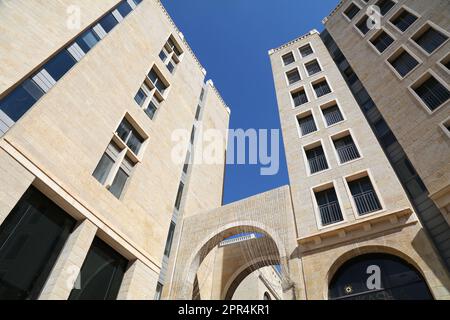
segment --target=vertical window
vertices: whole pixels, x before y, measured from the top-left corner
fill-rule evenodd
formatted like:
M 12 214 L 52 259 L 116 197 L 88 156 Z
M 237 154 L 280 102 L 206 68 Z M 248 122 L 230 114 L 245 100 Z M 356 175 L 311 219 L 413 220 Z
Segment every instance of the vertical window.
M 417 21 L 418 17 L 414 15 L 405 9 L 402 9 L 398 14 L 391 19 L 391 21 L 400 31 L 404 32 L 416 21 Z
M 331 93 L 331 90 L 326 80 L 321 80 L 320 82 L 313 84 L 313 87 L 315 91 L 318 98 L 330 93 Z
M 394 68 L 399 74 L 400 76 L 404 77 L 412 71 L 419 63 L 416 59 L 409 54 L 406 50 L 402 49 L 402 51 L 398 52 L 392 57 L 388 59 L 388 61 Z
M 295 62 L 295 60 L 294 56 L 292 52 L 290 52 L 282 56 L 283 62 L 285 66 L 286 66 Z
M 195 119 L 196 120 L 198 121 L 200 117 L 201 110 L 201 106 L 199 105 L 198 105 L 196 110 Z
M 203 101 L 205 92 L 205 90 L 206 89 L 202 88 L 200 96 L 200 101 Z
M 327 126 L 331 126 L 332 125 L 340 122 L 344 120 L 344 119 L 337 104 L 333 104 L 333 105 L 322 110 Z
M 401 179 L 409 194 L 412 198 L 416 198 L 428 192 L 421 179 L 408 159 L 403 157 L 402 159 L 394 164 L 395 170 Z
M 181 48 L 172 36 L 167 40 L 167 41 L 164 46 L 160 52 L 159 56 L 160 58 L 164 63 L 169 71 L 169 72 L 174 73 L 176 67 L 179 63 L 181 59 L 181 56 L 183 52 Z
M 322 226 L 330 225 L 338 222 L 343 221 L 343 216 L 340 207 L 339 203 L 334 187 L 320 192 L 315 192 L 316 201 L 318 205 Z
M 85 53 L 89 52 L 100 40 L 99 36 L 91 29 L 86 30 L 81 36 L 78 37 L 75 41 L 80 47 L 83 51 Z
M 306 64 L 305 65 L 307 71 L 309 76 L 311 76 L 322 71 L 322 70 L 317 60 L 314 60 Z
M 57 81 L 63 77 L 76 63 L 75 59 L 65 48 L 55 56 L 48 61 L 43 67 L 54 80 Z
M 172 221 L 169 228 L 168 237 L 167 237 L 165 249 L 164 254 L 167 257 L 169 257 L 173 241 L 175 230 L 176 226 L 174 222 Z
M 292 98 L 294 102 L 295 107 L 297 107 L 303 104 L 308 103 L 308 99 L 305 91 L 302 87 L 301 89 L 291 93 Z
M 450 99 L 450 93 L 448 89 L 443 85 L 435 78 L 429 74 L 429 78 L 419 85 L 413 86 L 413 89 L 415 92 L 430 110 L 431 111 L 436 110 L 440 106 L 445 103 Z
M 175 207 L 178 211 L 180 208 L 181 202 L 183 194 L 184 187 L 184 183 L 182 182 L 181 181 L 177 192 L 177 194 L 175 203 Z
M 318 146 L 313 148 L 305 151 L 309 166 L 310 170 L 310 173 L 313 174 L 318 172 L 323 171 L 329 168 L 327 162 L 323 149 L 321 145 Z
M 162 285 L 159 281 L 157 284 L 155 295 L 155 300 L 161 300 L 162 293 L 163 287 L 163 283 Z
M 395 6 L 395 2 L 391 0 L 381 0 L 377 2 L 376 5 L 377 6 L 380 8 L 380 12 L 382 16 L 386 15 L 392 8 L 393 7 Z
M 22 300 L 37 299 L 65 243 L 77 222 L 32 186 L 24 195 L 7 217 L 0 227 L 0 300 Z
M 1 100 L 0 101 L 0 109 L 10 118 L 15 122 L 19 120 L 44 94 L 43 90 L 31 79 L 27 79 L 15 89 Z
M 313 54 L 313 52 L 312 48 L 310 44 L 306 44 L 308 45 L 303 46 L 300 48 L 299 49 L 301 56 L 304 58 L 308 56 Z
M 347 135 L 347 136 L 333 140 L 336 150 L 338 154 L 339 158 L 341 164 L 360 158 L 360 155 L 356 146 L 351 136 L 352 135 Z
M 103 17 L 99 22 L 99 23 L 106 33 L 109 33 L 118 23 L 117 19 L 114 17 L 112 13 L 109 13 Z
M 297 68 L 296 68 L 292 70 L 291 70 L 286 73 L 286 75 L 288 79 L 289 85 L 293 84 L 301 80 L 301 78 Z
M 382 53 L 394 42 L 393 38 L 386 33 L 385 31 L 381 31 L 379 34 L 369 41 L 376 47 L 379 52 Z
M 383 119 L 379 119 L 374 125 L 375 129 L 376 134 L 377 132 L 377 137 L 380 139 L 381 143 L 385 148 L 388 147 L 397 141 L 391 130 Z
M 117 134 L 122 140 L 130 149 L 133 153 L 137 155 L 138 154 L 143 142 L 144 142 L 144 138 L 137 132 L 137 130 L 132 127 L 128 120 L 124 119 L 123 119 L 118 128 L 116 131 Z
M 90 248 L 80 271 L 78 281 L 81 285 L 81 289 L 73 288 L 68 300 L 115 300 L 119 292 L 122 281 L 128 264 L 127 260 L 104 242 L 97 238 L 95 238 Z
M 317 128 L 312 114 L 306 116 L 298 118 L 298 122 L 300 127 L 301 135 L 304 136 L 313 132 L 317 131 Z
M 359 215 L 363 215 L 381 210 L 381 206 L 377 196 L 370 180 L 367 176 L 366 177 L 353 181 L 347 183 L 349 187 L 357 208 Z
M 368 26 L 368 19 L 369 19 L 367 15 L 365 15 L 356 25 L 356 27 L 360 30 L 362 34 L 366 35 L 369 31 L 370 30 Z
M 347 18 L 351 20 L 359 13 L 360 9 L 360 8 L 353 3 L 344 11 L 344 13 L 347 17 Z
M 164 94 L 164 92 L 168 87 L 165 82 L 162 79 L 157 72 L 155 68 L 152 68 L 148 75 L 148 77 L 155 88 L 162 94 Z
M 121 15 L 122 17 L 126 17 L 132 10 L 131 6 L 130 6 L 126 0 L 123 0 L 117 7 L 117 9 Z
M 166 83 L 158 73 L 155 68 L 152 68 L 143 84 L 136 94 L 134 99 L 139 106 L 140 106 L 150 119 L 153 119 L 160 106 L 164 99 L 163 94 L 168 87 Z
M 412 39 L 429 54 L 433 53 L 436 50 L 445 42 L 448 40 L 448 36 L 445 35 L 441 32 L 433 28 L 429 24 L 427 26 L 416 34 Z

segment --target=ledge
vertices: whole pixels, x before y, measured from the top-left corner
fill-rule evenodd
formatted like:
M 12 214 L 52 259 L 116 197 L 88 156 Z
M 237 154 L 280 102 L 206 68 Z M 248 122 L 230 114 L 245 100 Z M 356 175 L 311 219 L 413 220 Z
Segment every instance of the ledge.
M 271 55 L 276 52 L 285 48 L 299 41 L 315 34 L 321 34 L 315 29 L 312 30 L 306 34 L 305 34 L 278 47 L 273 49 L 270 49 L 268 52 L 269 55 Z

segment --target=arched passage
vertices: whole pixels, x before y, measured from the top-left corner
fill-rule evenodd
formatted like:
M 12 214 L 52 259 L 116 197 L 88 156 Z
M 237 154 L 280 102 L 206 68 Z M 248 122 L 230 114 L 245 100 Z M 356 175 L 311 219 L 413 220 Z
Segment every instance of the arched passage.
M 433 299 L 430 291 L 421 273 L 414 265 L 396 255 L 378 252 L 366 253 L 351 258 L 340 265 L 332 276 L 328 287 L 330 299 L 353 300 L 422 300 Z

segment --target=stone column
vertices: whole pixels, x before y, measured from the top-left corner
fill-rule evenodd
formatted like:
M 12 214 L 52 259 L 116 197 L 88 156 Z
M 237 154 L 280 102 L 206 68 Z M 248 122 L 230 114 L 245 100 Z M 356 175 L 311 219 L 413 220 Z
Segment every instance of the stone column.
M 140 261 L 136 259 L 129 267 L 124 276 L 119 293 L 117 299 L 120 300 L 153 300 L 155 295 L 156 288 L 158 279 L 158 273 L 154 271 Z
M 68 299 L 74 283 L 77 277 L 93 241 L 97 231 L 97 227 L 93 223 L 86 219 L 80 223 L 69 237 L 49 277 L 39 298 L 41 300 L 64 300 Z

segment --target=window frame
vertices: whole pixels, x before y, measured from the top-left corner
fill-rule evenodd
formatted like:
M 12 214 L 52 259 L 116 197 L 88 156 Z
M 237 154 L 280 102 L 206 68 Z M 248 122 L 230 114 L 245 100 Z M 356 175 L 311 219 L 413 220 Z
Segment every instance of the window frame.
M 285 72 L 285 77 L 288 88 L 289 87 L 294 85 L 297 84 L 303 80 L 301 75 L 300 70 L 298 66 L 295 67 Z M 290 84 L 288 74 L 296 70 L 297 71 L 300 79 L 298 81 L 291 83 Z
M 311 102 L 307 92 L 306 87 L 305 85 L 301 85 L 293 90 L 289 91 L 290 98 L 292 107 L 292 109 L 296 109 L 306 105 Z M 295 104 L 295 100 L 293 96 L 292 95 L 296 93 L 302 91 L 304 91 L 307 101 L 307 102 L 304 103 L 297 106 Z
M 402 5 L 388 20 L 387 18 L 387 23 L 389 24 L 400 33 L 404 34 L 412 30 L 418 23 L 421 20 L 422 16 L 418 13 L 407 6 L 406 5 Z M 403 31 L 396 26 L 393 21 L 394 20 L 398 18 L 404 11 L 406 11 L 413 15 L 417 17 L 416 21 L 411 24 L 405 31 Z
M 361 152 L 361 148 L 356 138 L 355 137 L 354 131 L 351 127 L 347 129 L 343 130 L 329 136 L 330 143 L 333 149 L 336 160 L 337 160 L 338 166 L 344 166 L 364 159 L 363 153 Z M 347 162 L 342 162 L 335 144 L 335 141 L 348 136 L 350 136 L 352 140 L 359 155 L 359 157 L 354 159 Z
M 347 117 L 343 111 L 338 99 L 333 99 L 329 101 L 320 105 L 319 107 L 322 118 L 325 128 L 330 128 L 338 125 L 343 123 L 347 121 Z M 330 108 L 334 106 L 335 105 L 336 105 L 340 112 L 342 116 L 343 120 L 335 123 L 331 125 L 328 125 L 328 122 L 327 122 L 324 114 L 323 111 Z
M 409 92 L 413 95 L 419 104 L 419 105 L 423 107 L 426 112 L 430 115 L 431 115 L 437 112 L 445 106 L 449 104 L 450 100 L 450 99 L 440 105 L 433 110 L 431 110 L 417 93 L 416 93 L 414 88 L 416 88 L 421 85 L 430 78 L 430 76 L 435 78 L 439 83 L 445 87 L 450 91 L 450 86 L 440 77 L 431 69 L 428 69 L 418 77 L 415 81 L 411 83 L 408 87 Z
M 415 30 L 413 34 L 409 37 L 408 41 L 411 43 L 427 57 L 429 57 L 436 53 L 450 41 L 450 33 L 436 24 L 429 20 L 426 20 L 422 25 Z M 427 26 L 432 28 L 446 36 L 447 38 L 440 46 L 436 48 L 433 52 L 429 53 L 420 45 L 417 43 L 415 39 L 419 38 L 421 36 L 426 32 L 427 28 Z
M 313 92 L 314 96 L 316 100 L 322 99 L 325 97 L 327 97 L 335 92 L 329 81 L 328 76 L 324 75 L 326 76 L 321 76 L 314 80 L 310 82 L 310 86 Z M 324 81 L 326 82 L 330 90 L 330 92 L 323 95 L 319 97 L 316 92 L 314 85 L 316 85 Z
M 362 6 L 358 4 L 354 1 L 353 1 L 343 9 L 341 14 L 347 21 L 351 23 L 353 20 L 354 19 L 360 14 L 362 10 Z M 352 18 L 348 17 L 346 13 L 345 13 L 352 5 L 356 5 L 355 6 L 360 9 L 359 10 Z
M 324 69 L 321 63 L 317 57 L 315 57 L 310 60 L 304 63 L 303 64 L 304 70 L 307 77 L 313 77 L 318 75 L 324 72 Z M 315 61 L 316 61 L 320 69 L 320 71 L 311 75 L 309 73 L 307 67 L 307 65 L 313 63 Z
M 387 31 L 387 29 L 383 27 L 380 28 L 382 29 L 377 30 L 377 32 L 373 34 L 370 38 L 367 39 L 367 43 L 368 42 L 370 47 L 376 52 L 378 56 L 382 56 L 384 54 L 388 53 L 394 46 L 397 39 L 396 38 L 391 32 Z M 393 41 L 388 47 L 387 46 L 383 52 L 380 52 L 373 42 L 371 41 L 374 40 L 382 34 L 383 32 L 393 39 Z
M 408 77 L 417 69 L 423 64 L 423 61 L 416 55 L 406 46 L 402 45 L 396 49 L 391 55 L 387 57 L 384 61 L 388 66 L 391 70 L 397 77 L 401 81 Z M 392 64 L 391 61 L 394 60 L 400 56 L 403 52 L 406 52 L 415 59 L 418 63 L 417 65 L 406 74 L 403 76 L 398 72 Z
M 296 57 L 293 51 L 292 50 L 288 52 L 287 52 L 284 54 L 280 55 L 281 62 L 283 67 L 287 67 L 292 65 L 293 64 L 297 61 Z M 293 58 L 293 61 L 287 64 L 285 63 L 284 58 L 284 57 L 288 55 L 291 54 Z
M 327 148 L 325 147 L 324 140 L 321 138 L 315 141 L 302 145 L 301 148 L 304 161 L 304 165 L 306 174 L 307 177 L 311 177 L 319 175 L 327 172 L 333 169 L 331 165 L 329 160 L 330 158 L 328 154 Z M 311 173 L 311 169 L 309 164 L 309 160 L 306 152 L 315 148 L 320 147 L 318 146 L 322 147 L 323 152 L 328 168 L 314 173 Z
M 314 114 L 314 112 L 312 108 L 309 109 L 304 111 L 303 111 L 295 115 L 295 117 L 296 125 L 299 137 L 300 138 L 304 138 L 312 135 L 317 133 L 320 130 Z M 300 119 L 305 118 L 310 116 L 312 116 L 314 124 L 316 128 L 316 130 L 307 134 L 303 135 L 299 121 Z
M 300 56 L 301 60 L 304 59 L 308 58 L 316 54 L 316 52 L 313 45 L 312 46 L 312 42 L 308 42 L 298 47 L 298 52 Z M 312 53 L 309 54 L 305 56 L 302 55 L 301 50 L 302 48 L 306 47 L 309 46 L 312 52 Z
M 315 215 L 317 228 L 319 231 L 332 228 L 344 224 L 348 222 L 348 218 L 343 206 L 342 197 L 337 187 L 337 180 L 333 178 L 333 180 L 325 182 L 310 188 L 310 194 Z M 336 194 L 339 206 L 343 219 L 342 221 L 341 221 L 326 225 L 323 225 L 318 202 L 317 203 L 316 193 L 324 191 L 333 188 Z

